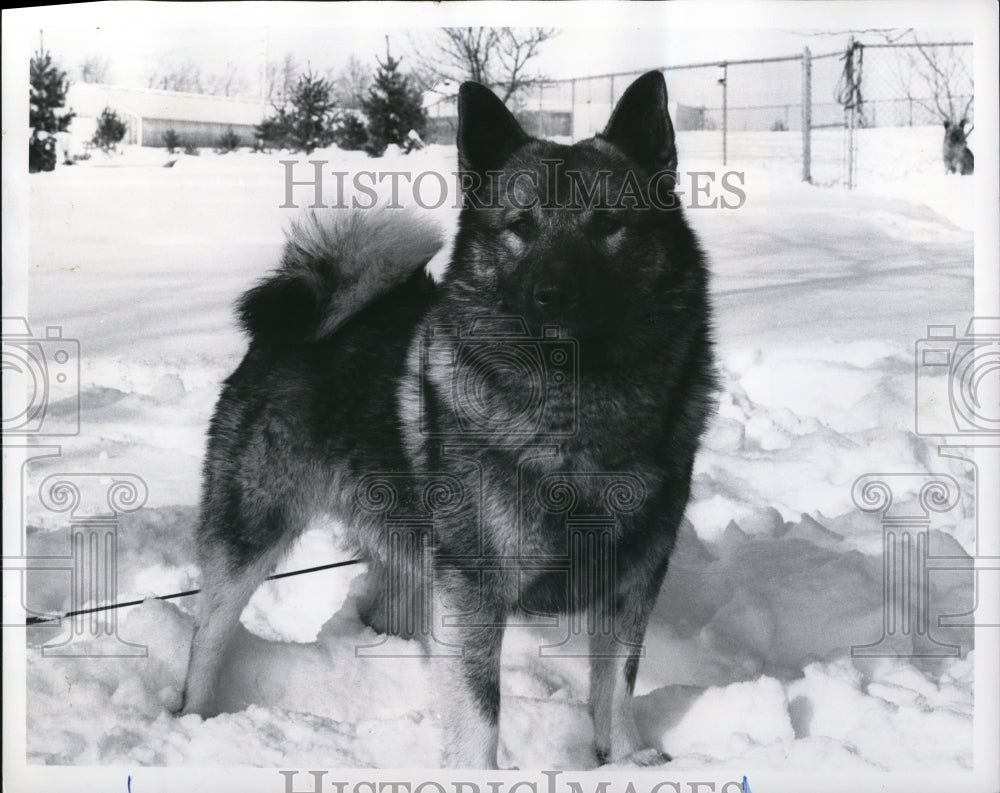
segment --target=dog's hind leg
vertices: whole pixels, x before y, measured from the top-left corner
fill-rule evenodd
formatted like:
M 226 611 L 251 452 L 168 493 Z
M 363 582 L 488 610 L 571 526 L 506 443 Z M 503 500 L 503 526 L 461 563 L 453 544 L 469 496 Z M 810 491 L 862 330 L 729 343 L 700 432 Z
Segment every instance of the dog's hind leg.
M 238 624 L 241 613 L 258 587 L 274 569 L 287 546 L 283 543 L 273 545 L 250 562 L 233 562 L 227 555 L 226 549 L 205 544 L 202 550 L 202 589 L 197 610 L 196 628 L 192 643 L 181 714 L 195 713 L 207 717 L 216 714 L 214 696 L 220 669 L 228 646 Z
M 368 558 L 368 572 L 357 601 L 358 613 L 361 622 L 377 633 L 394 635 L 406 639 L 420 638 L 421 630 L 419 623 L 423 614 L 422 593 L 417 577 L 406 570 L 405 566 L 395 565 L 391 571 L 384 562 L 377 558 Z

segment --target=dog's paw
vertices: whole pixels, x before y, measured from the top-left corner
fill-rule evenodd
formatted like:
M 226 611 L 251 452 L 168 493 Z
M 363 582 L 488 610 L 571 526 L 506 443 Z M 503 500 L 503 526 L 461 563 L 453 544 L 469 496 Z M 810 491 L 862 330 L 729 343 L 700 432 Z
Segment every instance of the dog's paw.
M 168 704 L 164 702 L 165 707 L 173 717 L 180 718 L 193 715 L 203 720 L 219 715 L 220 711 L 214 699 L 198 702 L 189 697 L 187 692 L 179 692 L 177 697 Z
M 184 706 L 184 699 L 183 692 L 175 686 L 166 686 L 159 691 L 157 695 L 159 701 L 167 712 L 174 716 L 179 716 L 183 710 Z
M 624 763 L 631 765 L 644 766 L 658 766 L 672 761 L 672 757 L 666 753 L 654 748 L 647 748 L 635 752 L 625 758 Z
M 357 611 L 360 622 L 378 634 L 383 635 L 388 633 L 388 627 L 385 612 L 385 608 L 384 604 L 371 600 L 367 600 L 362 603 L 358 603 Z
M 654 748 L 647 748 L 639 750 L 620 758 L 611 759 L 610 750 L 597 748 L 596 755 L 600 765 L 651 767 L 665 764 L 672 760 L 672 756 Z

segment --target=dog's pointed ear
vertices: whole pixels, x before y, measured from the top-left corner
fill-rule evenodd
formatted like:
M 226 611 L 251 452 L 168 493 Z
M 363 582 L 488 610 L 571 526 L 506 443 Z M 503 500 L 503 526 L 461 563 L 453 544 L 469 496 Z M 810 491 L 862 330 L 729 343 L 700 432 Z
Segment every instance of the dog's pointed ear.
M 458 125 L 457 144 L 460 169 L 482 173 L 500 168 L 514 151 L 530 139 L 510 112 L 492 91 L 478 83 L 469 81 L 461 85 L 458 96 Z
M 627 89 L 614 110 L 602 137 L 619 147 L 642 167 L 651 172 L 666 170 L 677 171 L 677 156 L 674 132 L 667 106 L 667 91 L 663 74 L 658 71 L 651 71 L 635 80 Z

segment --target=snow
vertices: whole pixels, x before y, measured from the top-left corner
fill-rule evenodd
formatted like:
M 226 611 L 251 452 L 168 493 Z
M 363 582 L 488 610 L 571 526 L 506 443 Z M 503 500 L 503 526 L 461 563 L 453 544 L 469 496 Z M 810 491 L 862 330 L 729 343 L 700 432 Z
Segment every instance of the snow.
M 973 761 L 973 672 L 972 629 L 937 626 L 937 615 L 966 613 L 974 602 L 971 573 L 937 570 L 928 580 L 935 639 L 962 649 L 952 657 L 911 658 L 912 637 L 897 635 L 892 658 L 853 658 L 851 648 L 878 640 L 883 625 L 883 541 L 879 516 L 861 512 L 852 501 L 852 482 L 866 472 L 949 473 L 963 486 L 958 506 L 931 519 L 930 552 L 963 558 L 977 552 L 971 468 L 936 454 L 939 440 L 914 433 L 914 346 L 930 324 L 966 325 L 973 305 L 971 177 L 942 176 L 935 130 L 871 130 L 883 172 L 864 170 L 859 191 L 798 183 L 797 164 L 765 166 L 761 151 L 794 144 L 796 133 L 731 135 L 731 168 L 745 172 L 746 204 L 737 210 L 693 209 L 687 213 L 711 259 L 722 389 L 718 413 L 696 464 L 692 498 L 672 565 L 651 622 L 637 683 L 636 709 L 643 737 L 675 758 L 670 769 L 747 768 L 894 770 L 970 768 Z M 67 553 L 69 521 L 38 501 L 38 483 L 53 472 L 132 472 L 149 485 L 146 505 L 119 519 L 118 599 L 148 599 L 118 614 L 118 637 L 149 649 L 145 657 L 57 657 L 37 649 L 66 640 L 67 627 L 35 627 L 27 632 L 27 750 L 30 763 L 57 765 L 432 767 L 440 750 L 440 727 L 429 685 L 434 660 L 415 657 L 412 643 L 378 637 L 360 623 L 351 592 L 361 567 L 346 567 L 267 584 L 255 595 L 242 620 L 218 693 L 225 713 L 209 720 L 168 715 L 179 699 L 193 627 L 193 597 L 163 602 L 149 598 L 198 586 L 193 540 L 205 430 L 219 387 L 245 349 L 231 312 L 236 295 L 275 264 L 293 209 L 284 209 L 284 154 L 168 155 L 161 151 L 133 150 L 33 177 L 30 184 L 29 316 L 35 333 L 52 324 L 80 343 L 81 434 L 60 440 L 61 456 L 32 462 L 26 484 L 27 549 L 38 556 Z M 585 661 L 580 656 L 540 657 L 539 646 L 558 642 L 549 628 L 510 627 L 502 661 L 501 765 L 522 768 L 594 768 Z M 329 160 L 328 170 L 455 170 L 451 150 L 435 145 L 413 154 L 371 159 L 330 149 L 301 159 Z M 344 558 L 329 524 L 308 530 L 281 569 L 295 569 Z M 64 571 L 28 574 L 28 605 L 43 614 L 73 608 Z M 706 141 L 682 132 L 678 147 L 691 170 L 718 166 Z M 452 201 L 427 214 L 453 230 Z M 379 658 L 357 658 L 355 647 L 379 644 Z M 83 650 L 98 640 L 88 634 L 72 641 Z M 303 205 L 313 193 L 307 185 L 294 194 Z

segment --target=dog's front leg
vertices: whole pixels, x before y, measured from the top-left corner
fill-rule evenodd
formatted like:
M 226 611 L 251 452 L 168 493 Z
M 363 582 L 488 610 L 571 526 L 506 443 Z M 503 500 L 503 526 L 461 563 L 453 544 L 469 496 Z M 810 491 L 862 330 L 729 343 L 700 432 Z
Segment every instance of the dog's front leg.
M 444 728 L 443 766 L 451 768 L 493 769 L 497 767 L 497 752 L 500 699 L 500 654 L 505 618 L 504 609 L 488 600 L 488 586 L 457 577 L 447 581 L 439 580 L 433 588 L 433 633 L 428 649 L 437 689 L 436 693 Z
M 647 623 L 666 570 L 666 560 L 661 565 L 632 570 L 626 580 L 615 581 L 616 594 L 612 602 L 604 601 L 591 607 L 606 610 L 589 624 L 597 626 L 590 637 L 590 710 L 594 721 L 596 752 L 599 762 L 630 762 L 640 765 L 656 765 L 671 759 L 658 749 L 644 746 L 635 719 L 633 708 L 633 691 Z

